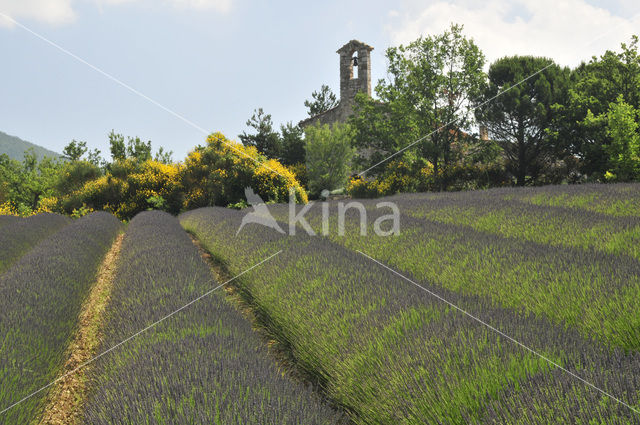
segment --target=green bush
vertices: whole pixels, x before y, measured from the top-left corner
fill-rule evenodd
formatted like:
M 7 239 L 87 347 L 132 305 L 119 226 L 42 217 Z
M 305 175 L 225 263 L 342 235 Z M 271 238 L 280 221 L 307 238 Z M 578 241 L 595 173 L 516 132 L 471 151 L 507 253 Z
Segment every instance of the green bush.
M 331 127 L 324 125 L 309 126 L 305 129 L 306 141 L 306 155 L 307 175 L 309 182 L 309 189 L 312 195 L 317 196 L 324 190 L 332 190 L 341 188 L 347 183 L 354 151 L 350 144 L 353 138 L 353 129 L 347 124 L 335 124 Z

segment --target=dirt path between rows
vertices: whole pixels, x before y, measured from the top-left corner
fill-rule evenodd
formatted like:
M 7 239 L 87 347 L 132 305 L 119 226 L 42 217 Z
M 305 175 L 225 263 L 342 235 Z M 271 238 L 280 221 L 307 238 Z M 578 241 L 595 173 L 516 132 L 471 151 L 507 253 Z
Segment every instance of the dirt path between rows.
M 121 233 L 115 240 L 102 263 L 99 269 L 96 281 L 82 307 L 78 320 L 78 329 L 67 351 L 66 362 L 59 376 L 63 376 L 72 371 L 95 356 L 102 336 L 102 329 L 104 313 L 110 297 L 117 261 L 125 233 Z M 87 394 L 87 374 L 90 364 L 61 379 L 50 390 L 42 417 L 38 425 L 75 425 L 80 423 L 81 408 Z

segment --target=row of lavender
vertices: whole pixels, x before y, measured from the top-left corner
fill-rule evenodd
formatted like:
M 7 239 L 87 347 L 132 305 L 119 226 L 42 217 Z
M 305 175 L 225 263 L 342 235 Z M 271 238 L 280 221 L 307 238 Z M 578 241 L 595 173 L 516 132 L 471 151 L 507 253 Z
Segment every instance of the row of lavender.
M 15 261 L 27 252 L 39 242 L 62 228 L 70 223 L 72 219 L 56 214 L 39 214 L 39 215 L 23 218 L 11 216 L 0 216 L 0 273 L 6 270 Z
M 94 424 L 169 423 L 174 424 L 333 424 L 340 422 L 340 415 L 324 405 L 311 389 L 284 376 L 267 355 L 265 345 L 253 331 L 250 324 L 226 300 L 223 289 L 219 289 L 181 310 L 118 347 L 97 361 L 91 379 L 91 392 L 84 414 L 84 422 Z M 148 212 L 137 215 L 130 223 L 122 247 L 106 320 L 103 350 L 116 345 L 219 285 L 189 237 L 173 216 L 159 212 Z
M 582 208 L 534 204 L 524 201 L 524 197 L 518 199 L 506 199 L 488 190 L 485 197 L 470 193 L 462 193 L 455 196 L 442 196 L 429 199 L 421 199 L 415 196 L 401 195 L 391 198 L 404 214 L 433 221 L 468 226 L 476 230 L 513 238 L 557 246 L 564 246 L 631 256 L 640 260 L 640 216 L 617 216 Z M 640 211 L 640 199 L 637 206 Z
M 401 212 L 400 235 L 392 237 L 375 237 L 373 224 L 381 216 L 389 213 L 389 209 L 375 208 L 376 201 L 361 201 L 367 207 L 367 235 L 360 236 L 361 213 L 355 209 L 346 210 L 345 236 L 337 234 L 338 208 L 334 202 L 329 207 L 329 239 L 352 250 L 359 249 L 397 269 L 410 274 L 419 281 L 432 282 L 442 287 L 463 293 L 487 297 L 502 307 L 535 314 L 575 328 L 589 338 L 596 338 L 612 346 L 640 352 L 640 316 L 636 313 L 640 295 L 640 260 L 636 258 L 639 240 L 633 239 L 633 231 L 640 235 L 638 218 L 606 216 L 582 209 L 570 209 L 559 207 L 525 207 L 514 200 L 511 207 L 499 199 L 483 199 L 478 192 L 440 195 L 421 195 L 432 197 L 427 200 L 414 195 L 397 196 L 386 200 L 395 202 Z M 319 234 L 322 229 L 323 208 L 317 203 L 305 214 L 305 218 Z M 271 206 L 272 214 L 281 219 L 288 217 L 288 206 Z M 606 250 L 598 239 L 618 240 L 617 250 Z M 629 233 L 616 239 L 612 233 L 598 236 L 596 230 L 604 227 L 623 235 L 626 229 Z M 593 245 L 573 245 L 568 241 L 590 239 Z M 526 210 L 535 212 L 528 216 L 530 224 L 521 221 L 521 215 L 528 214 Z M 469 211 L 484 211 L 484 218 L 471 215 Z M 528 226 L 535 230 L 527 233 Z
M 304 235 L 284 236 L 264 227 L 249 225 L 235 236 L 245 213 L 211 207 L 183 214 L 180 218 L 183 227 L 195 234 L 212 254 L 224 260 L 233 274 L 281 249 L 282 253 L 256 270 L 243 275 L 237 284 L 245 299 L 252 304 L 263 324 L 289 352 L 300 368 L 321 385 L 327 395 L 349 413 L 354 423 L 369 424 L 423 423 L 480 424 L 600 423 L 640 424 L 640 415 L 555 367 L 559 364 L 638 409 L 640 405 L 640 356 L 583 336 L 575 327 L 566 327 L 543 314 L 530 314 L 524 305 L 510 307 L 495 302 L 490 293 L 503 284 L 498 262 L 482 273 L 487 292 L 466 290 L 466 281 L 457 283 L 432 280 L 420 274 L 420 264 L 435 262 L 454 268 L 473 274 L 475 262 L 455 263 L 456 254 L 441 258 L 423 256 L 425 248 L 415 250 L 408 244 L 431 238 L 431 231 L 442 235 L 458 229 L 452 226 L 422 228 L 423 221 L 414 219 L 405 244 L 391 238 L 383 242 L 361 241 L 352 231 L 360 225 L 352 220 L 342 241 Z M 359 248 L 386 261 L 405 256 L 408 264 L 416 265 L 416 270 L 404 270 L 422 285 L 541 354 L 553 363 L 519 346 L 354 251 Z M 459 255 L 473 247 L 478 258 L 492 255 L 505 240 L 482 238 L 476 233 L 477 245 L 459 250 Z M 534 245 L 515 251 L 515 261 L 533 255 L 532 261 L 553 260 L 553 255 L 537 258 Z M 465 246 L 463 232 L 454 233 L 447 248 L 455 250 L 458 242 Z M 542 299 L 547 303 L 563 293 L 551 293 Z M 313 210 L 307 216 L 317 225 Z M 537 302 L 535 295 L 528 298 L 531 303 Z
M 41 235 L 52 234 L 14 262 L 0 277 L 0 390 L 0 424 L 27 424 L 37 420 L 41 412 L 47 392 L 41 391 L 13 407 L 9 407 L 48 384 L 57 376 L 64 361 L 64 355 L 77 324 L 77 318 L 82 304 L 94 280 L 98 268 L 116 235 L 122 230 L 121 222 L 109 213 L 94 213 L 69 224 L 69 219 L 54 215 L 43 215 L 28 219 L 22 219 L 2 228 L 2 238 L 8 239 L 8 235 L 24 235 L 24 244 L 16 242 L 9 247 L 21 246 L 20 250 L 35 243 Z
M 428 193 L 402 194 L 394 196 L 387 199 L 409 199 L 425 201 L 429 203 L 449 200 L 455 202 L 460 200 L 479 199 L 506 200 L 520 202 L 530 205 L 536 205 L 550 207 L 556 207 L 573 210 L 586 211 L 617 217 L 640 217 L 640 183 L 628 183 L 624 184 L 587 184 L 516 188 L 500 188 L 481 191 L 474 191 L 463 193 L 448 192 L 444 193 Z

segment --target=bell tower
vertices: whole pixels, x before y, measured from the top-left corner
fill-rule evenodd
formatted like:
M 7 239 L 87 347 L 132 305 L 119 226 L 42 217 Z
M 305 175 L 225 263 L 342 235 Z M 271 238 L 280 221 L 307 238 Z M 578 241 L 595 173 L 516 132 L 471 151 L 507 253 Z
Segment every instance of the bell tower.
M 334 123 L 345 123 L 353 113 L 354 100 L 357 93 L 363 92 L 371 97 L 371 70 L 370 53 L 374 48 L 357 40 L 351 40 L 339 49 L 337 52 L 340 56 L 340 99 L 337 106 L 315 116 L 306 119 L 299 122 L 300 127 L 304 128 L 309 125 L 313 125 L 318 123 L 331 125 Z
M 337 52 L 340 56 L 340 107 L 352 106 L 355 96 L 359 92 L 364 92 L 371 97 L 371 70 L 370 53 L 374 48 L 357 40 L 351 40 L 339 49 Z

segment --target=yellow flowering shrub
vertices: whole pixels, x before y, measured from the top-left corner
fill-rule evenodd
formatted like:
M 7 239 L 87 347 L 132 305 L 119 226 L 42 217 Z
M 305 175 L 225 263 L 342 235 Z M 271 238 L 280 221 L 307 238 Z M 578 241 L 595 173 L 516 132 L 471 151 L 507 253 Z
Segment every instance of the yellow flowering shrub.
M 9 202 L 5 202 L 1 204 L 0 205 L 0 215 L 6 215 L 19 216 L 18 212 L 15 209 Z
M 354 198 L 374 198 L 379 197 L 384 195 L 381 190 L 379 186 L 378 181 L 374 180 L 366 180 L 358 176 L 354 176 L 356 177 L 351 177 L 347 185 L 346 190 L 349 195 Z
M 183 202 L 183 192 L 180 180 L 180 164 L 165 164 L 151 160 L 139 163 L 134 160 L 128 159 L 114 163 L 112 171 L 103 176 L 85 183 L 80 189 L 60 200 L 61 209 L 67 214 L 80 215 L 92 210 L 103 210 L 111 212 L 121 219 L 130 219 L 138 212 L 159 207 L 171 213 L 179 213 Z
M 0 205 L 0 215 L 8 215 L 25 217 L 35 215 L 42 213 L 48 213 L 57 212 L 55 206 L 55 198 L 43 198 L 39 203 L 37 208 L 33 209 L 23 206 L 17 208 L 9 202 L 5 202 Z
M 366 180 L 356 176 L 351 178 L 347 186 L 347 193 L 354 198 L 372 198 L 390 195 L 401 192 L 414 192 L 420 190 L 424 190 L 429 187 L 433 179 L 433 166 L 428 162 L 406 162 L 402 160 L 390 161 L 382 173 L 374 179 Z
M 229 140 L 222 133 L 214 133 L 208 137 L 206 146 L 197 148 L 188 154 L 181 172 L 181 181 L 185 191 L 183 208 L 188 209 L 214 205 L 225 206 L 245 200 L 245 188 L 250 187 L 266 202 L 288 202 L 289 192 L 294 191 L 297 202 L 304 203 L 308 201 L 307 194 L 291 171 L 276 160 L 266 158 L 257 151 L 255 147 L 248 146 Z

